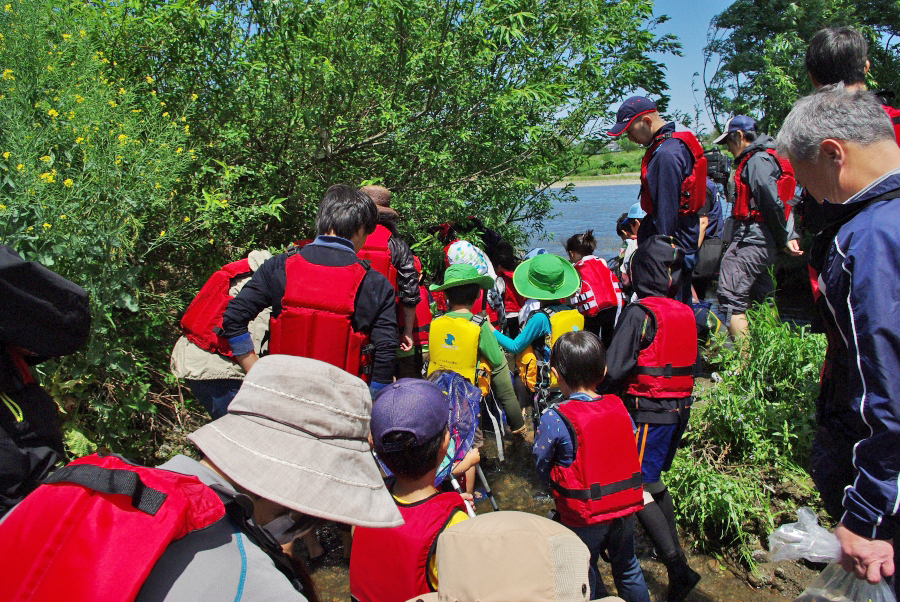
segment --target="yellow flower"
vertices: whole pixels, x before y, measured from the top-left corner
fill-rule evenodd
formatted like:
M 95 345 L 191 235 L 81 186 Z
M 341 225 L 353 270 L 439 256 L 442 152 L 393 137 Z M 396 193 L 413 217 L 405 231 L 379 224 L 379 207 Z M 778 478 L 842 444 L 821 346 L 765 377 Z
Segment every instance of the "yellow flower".
M 24 165 L 22 164 L 18 164 L 16 167 L 17 170 L 19 171 L 23 171 L 24 169 Z
M 186 117 L 182 116 L 180 119 L 182 122 L 186 122 Z
M 198 95 L 195 93 L 191 95 L 191 99 L 192 101 L 196 101 L 198 99 Z
M 163 112 L 162 115 L 163 117 L 167 117 L 169 116 L 169 112 L 165 111 L 167 112 Z
M 84 97 L 78 94 L 76 94 L 75 97 L 76 102 L 80 104 L 84 101 Z
M 117 137 L 118 140 L 120 144 L 124 144 L 128 138 L 128 136 L 124 134 L 119 134 Z
M 1 78 L 5 80 L 13 80 L 15 79 L 13 75 L 12 76 L 13 71 L 10 69 L 5 69 L 0 77 Z
M 62 39 L 67 41 L 68 40 L 71 38 L 71 34 L 62 34 Z
M 209 242 L 212 246 L 214 243 L 214 239 L 212 238 L 211 239 L 210 237 Z
M 191 219 L 187 216 L 184 217 L 184 222 L 189 222 L 190 220 Z
M 165 105 L 167 104 L 163 101 L 160 101 L 159 105 L 163 107 L 167 106 Z
M 6 206 L 2 204 L 0 204 L 0 211 L 4 211 L 6 210 Z
M 86 31 L 82 29 L 82 30 L 79 31 L 79 35 L 82 39 L 83 38 L 86 36 Z
M 11 4 L 8 3 L 4 5 L 4 11 L 7 12 L 11 12 L 12 8 L 11 9 Z
M 52 108 L 47 111 L 47 114 L 53 118 L 55 118 L 59 116 L 59 112 Z
M 166 233 L 165 230 L 161 230 L 159 235 L 160 237 L 164 237 Z
M 45 230 L 47 230 L 51 228 L 51 224 L 44 222 L 42 225 Z
M 8 160 L 11 154 L 11 153 L 7 151 L 8 152 L 4 152 L 3 155 L 4 160 Z
M 189 129 L 189 125 L 185 125 L 184 128 L 185 134 L 189 134 L 190 133 Z
M 32 227 L 34 226 L 29 226 L 26 228 L 26 232 L 32 232 L 34 228 Z
M 51 65 L 47 65 L 46 68 L 46 70 L 51 71 L 51 72 L 54 71 L 54 67 Z
M 84 140 L 84 138 L 80 136 L 75 139 L 75 143 L 77 144 L 81 144 Z
M 113 100 L 109 100 L 108 103 L 110 107 L 116 107 L 117 105 L 115 101 Z
M 178 154 L 182 153 L 183 150 L 182 147 L 178 147 L 176 150 L 177 155 Z
M 72 184 L 74 184 L 72 179 L 65 179 L 63 183 L 65 187 L 70 188 L 74 185 Z
M 158 189 L 162 187 L 161 186 L 158 182 L 155 182 L 154 187 L 154 189 Z
M 50 161 L 51 159 L 50 157 L 45 155 L 45 156 L 40 157 L 40 161 L 45 162 L 45 163 Z
M 141 111 L 141 109 L 132 109 L 131 113 L 140 113 Z
M 61 214 L 59 218 L 63 220 L 67 218 L 66 214 Z M 69 181 L 71 180 L 66 180 Z
M 121 95 L 125 95 L 126 93 L 127 92 L 123 89 L 125 88 L 120 87 L 118 91 L 118 94 Z
M 154 80 L 151 76 L 147 75 L 149 76 L 145 76 L 145 79 L 146 83 L 151 84 L 155 81 Z

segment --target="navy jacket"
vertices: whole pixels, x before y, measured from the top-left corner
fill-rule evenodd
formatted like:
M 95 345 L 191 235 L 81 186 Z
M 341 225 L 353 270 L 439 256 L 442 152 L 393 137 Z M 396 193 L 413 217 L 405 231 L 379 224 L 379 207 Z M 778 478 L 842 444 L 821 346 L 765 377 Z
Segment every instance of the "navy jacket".
M 860 536 L 879 539 L 892 538 L 898 527 L 900 456 L 900 327 L 896 317 L 900 314 L 900 198 L 871 201 L 890 192 L 900 197 L 900 173 L 898 169 L 877 180 L 843 204 L 823 204 L 828 223 L 844 221 L 835 235 L 834 228 L 826 228 L 814 246 L 811 256 L 812 267 L 819 268 L 819 288 L 827 303 L 818 304 L 824 309 L 826 322 L 838 333 L 829 337 L 829 346 L 817 410 L 818 422 L 830 432 L 829 444 L 853 453 L 854 481 L 844 490 L 842 523 Z
M 370 340 L 374 347 L 372 381 L 379 383 L 389 383 L 393 380 L 398 342 L 396 315 L 395 293 L 387 278 L 371 268 L 364 278 L 356 295 L 354 312 L 351 318 L 352 326 L 356 331 L 370 333 Z M 224 313 L 222 329 L 236 356 L 253 350 L 247 326 L 264 308 L 272 306 L 272 319 L 280 314 L 286 286 L 285 264 L 290 254 L 297 251 L 292 250 L 288 253 L 277 255 L 263 263 L 234 299 L 230 301 Z M 350 242 L 338 237 L 322 236 L 299 251 L 305 260 L 318 265 L 335 266 L 346 266 L 358 260 Z
M 688 254 L 696 252 L 699 233 L 699 218 L 697 214 L 678 216 L 682 183 L 690 174 L 693 168 L 693 158 L 691 152 L 684 143 L 674 138 L 669 138 L 660 143 L 654 150 L 647 166 L 647 179 L 653 212 L 642 221 L 638 231 L 638 246 L 652 236 L 658 234 L 672 236 L 676 241 Z M 667 123 L 654 134 L 654 138 L 659 135 L 675 131 L 675 123 Z

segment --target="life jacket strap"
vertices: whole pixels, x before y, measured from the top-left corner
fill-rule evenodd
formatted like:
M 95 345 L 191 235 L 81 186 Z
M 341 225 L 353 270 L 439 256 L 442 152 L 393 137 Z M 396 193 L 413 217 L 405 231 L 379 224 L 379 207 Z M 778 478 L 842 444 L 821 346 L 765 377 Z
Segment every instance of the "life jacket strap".
M 691 376 L 693 373 L 693 366 L 673 367 L 671 363 L 664 366 L 637 366 L 634 370 L 633 374 L 652 376 L 661 376 L 665 378 L 671 378 L 675 376 Z
M 76 484 L 101 493 L 125 495 L 131 498 L 133 508 L 152 516 L 158 512 L 168 495 L 145 485 L 136 472 L 122 469 L 111 469 L 92 465 L 82 464 L 80 465 L 70 465 L 60 468 L 44 480 L 44 484 L 54 484 L 67 483 Z
M 589 489 L 569 489 L 562 486 L 551 480 L 550 483 L 551 488 L 563 497 L 584 501 L 596 501 L 601 499 L 606 496 L 614 494 L 630 489 L 637 489 L 642 487 L 642 478 L 640 472 L 634 472 L 631 477 L 606 485 L 592 484 Z

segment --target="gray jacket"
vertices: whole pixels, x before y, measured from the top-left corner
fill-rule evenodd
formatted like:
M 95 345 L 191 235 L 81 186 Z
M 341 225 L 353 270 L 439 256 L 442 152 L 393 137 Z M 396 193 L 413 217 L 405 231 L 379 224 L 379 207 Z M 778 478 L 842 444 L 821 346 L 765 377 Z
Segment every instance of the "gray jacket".
M 246 538 L 227 517 L 207 528 L 193 532 L 169 545 L 156 563 L 137 595 L 136 602 L 231 602 L 238 600 L 245 602 L 307 602 L 306 598 L 296 591 L 263 550 Z M 219 475 L 191 458 L 180 455 L 158 467 L 163 469 L 196 477 L 206 485 L 219 484 L 231 488 Z
M 778 197 L 777 180 L 781 172 L 778 162 L 763 149 L 775 147 L 774 140 L 766 134 L 761 135 L 735 158 L 735 165 L 751 154 L 741 173 L 741 181 L 749 187 L 752 196 L 757 204 L 764 220 L 763 224 L 752 221 L 735 222 L 731 241 L 749 244 L 762 245 L 777 249 L 785 247 L 788 241 L 799 237 L 793 230 L 792 224 L 788 224 L 784 216 L 784 206 Z

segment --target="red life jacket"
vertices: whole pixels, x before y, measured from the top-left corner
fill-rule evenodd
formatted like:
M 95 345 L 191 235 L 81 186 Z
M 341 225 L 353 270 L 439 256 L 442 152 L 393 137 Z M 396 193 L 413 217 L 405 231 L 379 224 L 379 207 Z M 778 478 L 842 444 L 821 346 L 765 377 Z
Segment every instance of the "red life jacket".
M 363 247 L 357 254 L 359 258 L 370 262 L 371 267 L 386 277 L 395 291 L 397 286 L 397 272 L 391 261 L 389 246 L 388 242 L 392 235 L 391 231 L 383 225 L 376 225 L 375 231 L 368 236 Z
M 762 224 L 764 219 L 752 194 L 749 186 L 741 180 L 742 171 L 750 157 L 761 151 L 757 151 L 746 154 L 736 167 L 734 178 L 735 188 L 734 203 L 732 209 L 732 216 L 736 219 L 742 221 L 755 221 Z M 776 154 L 775 149 L 763 149 L 778 162 L 781 172 L 777 180 L 778 196 L 784 207 L 784 218 L 788 218 L 791 208 L 789 201 L 794 197 L 796 185 L 793 168 L 788 160 Z
M 647 178 L 648 167 L 651 157 L 658 146 L 665 140 L 669 138 L 674 138 L 679 140 L 687 146 L 693 156 L 694 164 L 691 172 L 685 179 L 682 184 L 680 196 L 681 200 L 678 211 L 679 215 L 694 214 L 705 205 L 706 194 L 707 160 L 699 143 L 693 133 L 686 131 L 676 131 L 667 133 L 656 137 L 646 151 L 641 164 L 641 173 L 640 177 L 641 185 L 641 208 L 649 215 L 653 215 L 653 210 Z
M 627 381 L 627 394 L 652 398 L 678 398 L 690 396 L 694 387 L 693 368 L 697 354 L 697 337 L 696 320 L 692 310 L 689 306 L 674 300 L 662 297 L 646 297 L 636 303 L 656 320 L 656 334 L 652 342 L 647 348 L 640 351 L 637 360 L 637 366 L 632 372 Z
M 216 331 L 221 329 L 223 315 L 228 303 L 233 297 L 228 294 L 231 284 L 231 280 L 239 276 L 252 274 L 248 258 L 225 265 L 212 275 L 203 286 L 188 307 L 180 323 L 182 332 L 190 342 L 211 353 L 218 353 L 230 357 L 232 354 L 227 339 L 219 335 Z
M 428 344 L 428 336 L 430 324 L 432 318 L 428 293 L 426 286 L 419 286 L 419 290 L 420 300 L 416 307 L 416 312 L 414 321 L 412 338 L 415 346 Z M 397 317 L 398 331 L 402 332 L 405 325 L 405 318 L 402 304 L 398 300 L 397 307 Z M 413 255 L 414 266 L 417 273 L 421 275 L 421 263 L 418 257 Z
M 225 507 L 217 494 L 194 477 L 163 470 L 132 465 L 115 456 L 99 456 L 95 454 L 77 460 L 58 470 L 14 509 L 0 526 L 0 559 L 5 577 L 0 580 L 0 599 L 22 601 L 66 600 L 100 602 L 133 600 L 156 562 L 170 542 L 192 531 L 208 527 L 225 516 Z
M 599 523 L 639 511 L 643 506 L 643 493 L 640 463 L 631 419 L 621 400 L 613 395 L 605 395 L 589 402 L 571 399 L 553 407 L 565 422 L 573 441 L 575 459 L 568 468 L 557 464 L 551 469 L 550 478 L 551 491 L 563 524 L 569 526 L 585 526 Z
M 622 305 L 623 300 L 617 279 L 604 263 L 594 256 L 586 256 L 573 265 L 581 278 L 581 288 L 569 299 L 568 304 L 577 308 L 584 316 L 595 316 L 601 310 Z
M 324 266 L 310 263 L 298 252 L 288 258 L 285 265 L 286 283 L 281 312 L 278 317 L 270 319 L 270 337 L 269 350 L 271 354 L 284 354 L 312 358 L 331 364 L 368 381 L 371 353 L 368 334 L 354 331 L 351 321 L 355 308 L 355 297 L 368 269 L 357 261 L 347 266 Z
M 900 109 L 894 108 L 890 106 L 886 105 L 881 105 L 886 112 L 891 120 L 895 132 L 895 136 L 898 146 L 900 146 Z
M 517 315 L 520 311 L 526 300 L 517 292 L 513 283 L 513 273 L 506 270 L 497 269 L 495 273 L 503 279 L 505 284 L 504 303 L 507 316 Z
M 403 602 L 424 594 L 434 591 L 428 579 L 428 561 L 430 553 L 435 549 L 437 537 L 446 527 L 456 510 L 465 511 L 465 504 L 458 493 L 440 493 L 420 502 L 409 504 L 397 504 L 405 523 L 401 526 L 392 528 L 380 528 L 356 527 L 354 532 L 349 574 L 351 598 L 360 602 Z

